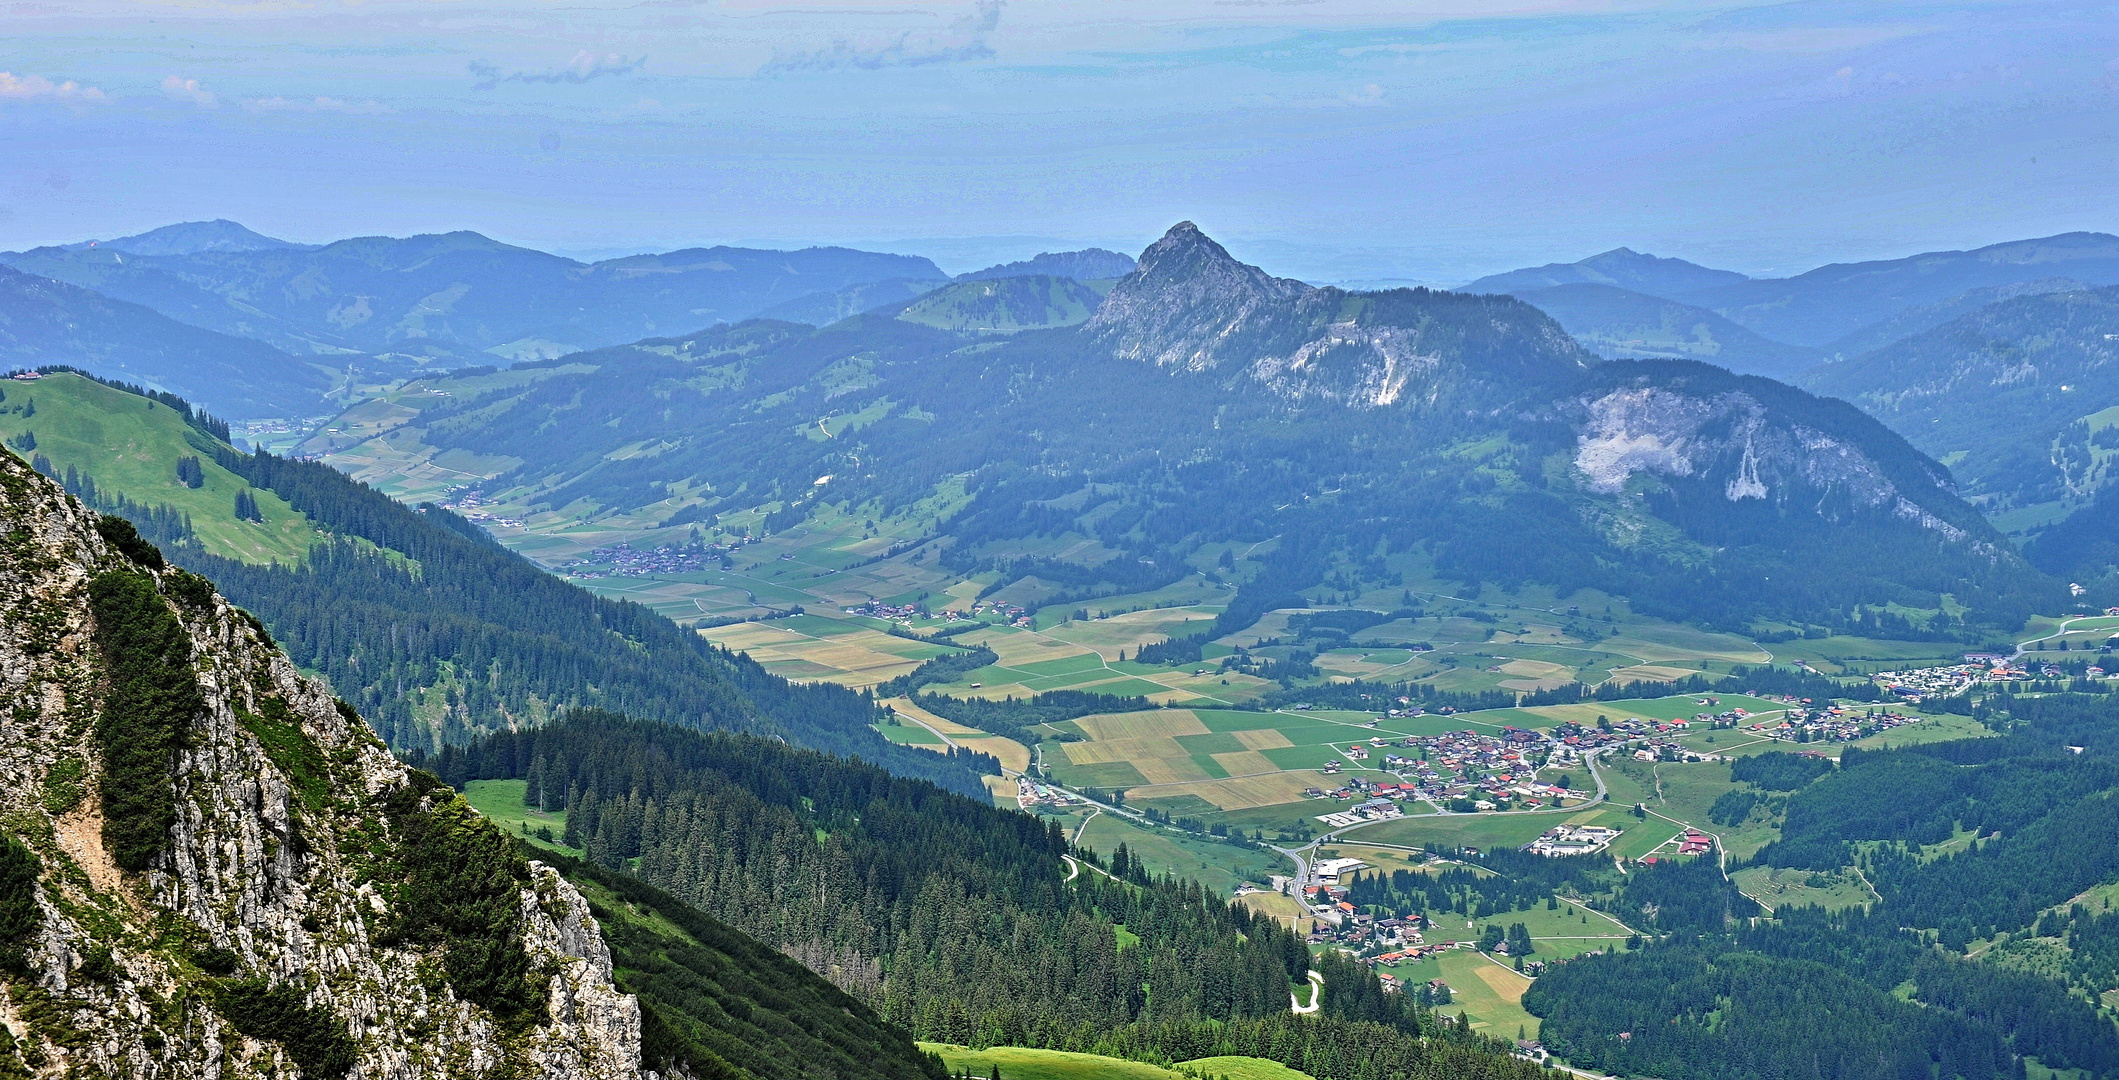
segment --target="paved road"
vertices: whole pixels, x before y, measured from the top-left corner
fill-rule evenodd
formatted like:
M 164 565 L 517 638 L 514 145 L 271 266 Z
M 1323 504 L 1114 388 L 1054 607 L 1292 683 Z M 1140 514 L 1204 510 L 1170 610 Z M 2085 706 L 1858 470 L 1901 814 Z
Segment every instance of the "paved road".
M 1311 987 L 1309 1004 L 1305 1006 L 1295 994 L 1291 991 L 1291 1012 L 1298 1014 L 1314 1014 L 1321 1009 L 1321 998 L 1324 982 L 1323 977 L 1314 969 L 1306 974 Z

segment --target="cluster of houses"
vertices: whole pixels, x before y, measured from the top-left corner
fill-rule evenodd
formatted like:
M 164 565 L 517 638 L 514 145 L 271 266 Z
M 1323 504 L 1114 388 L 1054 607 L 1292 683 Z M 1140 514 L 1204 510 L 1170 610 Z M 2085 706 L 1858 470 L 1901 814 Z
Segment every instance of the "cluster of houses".
M 1029 810 L 1035 807 L 1052 807 L 1058 809 L 1086 805 L 1085 801 L 1061 788 L 1034 780 L 1027 776 L 1018 776 L 1018 801 L 1020 809 Z
M 482 494 L 467 488 L 460 488 L 453 492 L 449 498 L 439 503 L 442 508 L 456 512 L 467 520 L 487 526 L 497 525 L 506 527 L 521 528 L 524 524 L 521 519 L 497 516 L 482 508 L 488 503 Z
M 1533 808 L 1570 797 L 1569 791 L 1536 780 L 1536 770 L 1554 745 L 1548 736 L 1535 731 L 1505 726 L 1497 736 L 1468 730 L 1401 740 L 1395 745 L 1415 752 L 1410 754 L 1385 753 L 1383 767 L 1410 780 L 1383 794 L 1387 797 L 1423 799 L 1439 805 L 1469 799 L 1485 810 L 1508 802 L 1521 808 Z
M 876 600 L 870 600 L 862 604 L 841 609 L 847 614 L 895 621 L 901 623 L 908 623 L 914 619 L 927 619 L 933 617 L 919 604 L 891 604 Z
M 1875 673 L 1870 676 L 1872 681 L 1894 695 L 1914 703 L 1933 698 L 1956 697 L 1981 685 L 2043 678 L 2052 679 L 2066 678 L 2068 673 L 2060 667 L 1992 653 L 1966 653 L 1962 664 Z M 2119 671 L 2119 664 L 2089 665 L 2084 674 L 2093 679 L 2107 678 Z
M 703 571 L 716 567 L 724 555 L 747 542 L 752 543 L 757 541 L 736 538 L 726 547 L 719 544 L 695 544 L 638 549 L 624 543 L 598 548 L 582 558 L 570 561 L 556 568 L 570 577 L 595 576 L 642 577 L 654 575 Z
M 1012 625 L 1020 627 L 1030 625 L 1032 621 L 1030 613 L 1022 607 L 998 602 L 979 601 L 974 603 L 967 613 L 948 611 L 943 613 L 944 618 L 952 621 L 986 615 L 998 616 Z
M 1922 722 L 1922 717 L 1899 712 L 1887 707 L 1852 705 L 1814 705 L 1808 698 L 1799 703 L 1792 705 L 1780 720 L 1753 725 L 1748 731 L 1764 737 L 1799 742 L 1850 741 L 1902 726 Z
M 1532 853 L 1550 857 L 1563 857 L 1594 854 L 1604 851 L 1622 834 L 1623 830 L 1594 825 L 1570 825 L 1564 824 L 1547 831 L 1521 849 Z

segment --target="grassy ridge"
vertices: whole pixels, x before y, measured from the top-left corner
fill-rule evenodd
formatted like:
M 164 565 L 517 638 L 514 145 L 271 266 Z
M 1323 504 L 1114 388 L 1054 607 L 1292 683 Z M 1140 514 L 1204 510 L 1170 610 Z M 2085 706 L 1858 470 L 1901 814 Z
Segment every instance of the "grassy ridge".
M 94 478 L 98 488 L 148 506 L 168 505 L 191 516 L 193 528 L 208 552 L 250 563 L 300 563 L 320 536 L 307 518 L 270 491 L 257 490 L 213 460 L 213 441 L 195 430 L 170 406 L 71 374 L 54 374 L 29 382 L 6 382 L 0 409 L 0 434 L 14 447 L 26 432 L 35 436 L 35 450 L 17 450 L 25 460 L 42 454 L 61 476 L 69 466 Z M 177 479 L 176 462 L 185 456 L 199 459 L 204 484 L 193 489 Z M 256 501 L 261 521 L 238 520 L 232 512 L 236 495 L 247 490 Z

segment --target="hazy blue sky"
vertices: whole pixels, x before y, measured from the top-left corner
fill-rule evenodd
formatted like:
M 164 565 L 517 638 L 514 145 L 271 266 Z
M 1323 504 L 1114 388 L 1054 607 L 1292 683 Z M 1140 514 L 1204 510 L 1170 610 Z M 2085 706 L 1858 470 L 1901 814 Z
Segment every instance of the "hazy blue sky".
M 852 242 L 929 251 L 951 270 L 1064 244 L 1138 248 L 1176 220 L 1191 218 L 1250 260 L 1315 280 L 1402 278 L 1439 282 L 1626 245 L 1758 273 L 2080 229 L 2119 230 L 2119 19 L 2110 3 L 1697 3 L 1429 0 L 1068 0 L 782 5 L 736 0 L 260 0 L 16 0 L 0 20 L 0 249 L 121 234 L 175 221 L 223 216 L 296 241 L 467 228 L 526 245 L 584 255 L 725 241 Z

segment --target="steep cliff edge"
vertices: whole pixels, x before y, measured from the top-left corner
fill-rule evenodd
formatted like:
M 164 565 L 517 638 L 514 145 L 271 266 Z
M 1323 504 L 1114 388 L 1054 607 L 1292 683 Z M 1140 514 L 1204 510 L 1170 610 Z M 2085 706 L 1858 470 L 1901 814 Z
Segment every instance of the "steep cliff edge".
M 140 1077 L 640 1077 L 639 1006 L 612 986 L 611 956 L 582 896 L 552 869 L 529 862 L 449 789 L 398 764 L 351 710 L 299 673 L 249 616 L 223 601 L 205 580 L 169 566 L 122 521 L 98 518 L 9 453 L 0 453 L 0 973 L 5 985 L 0 1075 Z

